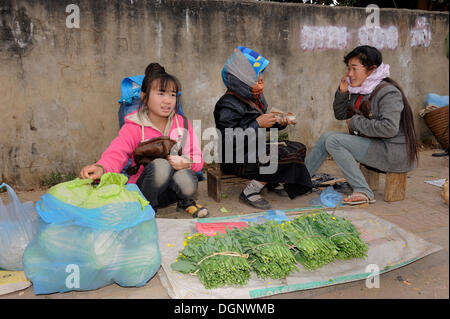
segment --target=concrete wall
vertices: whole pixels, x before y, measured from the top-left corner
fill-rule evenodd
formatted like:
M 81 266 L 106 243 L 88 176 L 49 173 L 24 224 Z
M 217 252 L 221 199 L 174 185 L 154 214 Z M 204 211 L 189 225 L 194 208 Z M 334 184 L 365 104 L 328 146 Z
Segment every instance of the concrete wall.
M 29 188 L 52 171 L 78 171 L 82 166 L 96 161 L 118 132 L 117 112 L 121 81 L 124 76 L 142 74 L 148 63 L 156 61 L 165 66 L 167 71 L 179 77 L 183 86 L 183 103 L 185 112 L 191 120 L 201 120 L 202 130 L 215 125 L 212 114 L 215 103 L 225 90 L 220 74 L 223 65 L 236 46 L 245 45 L 259 52 L 271 61 L 265 73 L 265 95 L 270 105 L 295 112 L 299 120 L 295 128 L 289 128 L 290 135 L 311 147 L 320 134 L 329 130 L 345 130 L 344 124 L 334 119 L 331 107 L 334 93 L 340 78 L 347 71 L 342 57 L 358 44 L 371 44 L 381 49 L 385 63 L 391 64 L 391 76 L 402 84 L 416 113 L 422 109 L 428 92 L 448 96 L 449 77 L 445 41 L 448 30 L 448 13 L 380 9 L 379 29 L 366 29 L 366 20 L 369 14 L 362 8 L 316 6 L 312 5 L 267 3 L 253 1 L 135 0 L 54 0 L 16 1 L 0 0 L 0 81 L 1 85 L 0 166 L 1 180 L 21 188 Z M 80 9 L 80 28 L 68 28 L 65 21 L 73 22 L 73 10 L 66 13 L 66 7 L 74 2 Z M 417 131 L 421 138 L 431 135 L 421 119 L 416 117 Z

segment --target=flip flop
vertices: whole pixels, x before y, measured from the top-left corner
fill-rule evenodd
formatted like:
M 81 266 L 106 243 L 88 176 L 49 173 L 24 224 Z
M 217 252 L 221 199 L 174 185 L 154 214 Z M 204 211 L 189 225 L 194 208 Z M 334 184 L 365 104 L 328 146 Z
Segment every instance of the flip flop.
M 357 192 L 358 193 L 354 193 L 348 196 L 346 199 L 350 199 L 358 197 L 362 197 L 366 198 L 364 200 L 354 201 L 345 201 L 344 199 L 343 204 L 346 205 L 352 205 L 369 204 L 375 203 L 377 201 L 374 199 L 370 200 L 366 194 Z
M 189 214 L 194 218 L 204 218 L 208 216 L 209 214 L 208 210 L 204 207 L 198 204 L 194 204 L 194 205 L 189 206 L 186 208 L 184 208 L 177 206 L 176 211 L 183 212 L 185 212 Z

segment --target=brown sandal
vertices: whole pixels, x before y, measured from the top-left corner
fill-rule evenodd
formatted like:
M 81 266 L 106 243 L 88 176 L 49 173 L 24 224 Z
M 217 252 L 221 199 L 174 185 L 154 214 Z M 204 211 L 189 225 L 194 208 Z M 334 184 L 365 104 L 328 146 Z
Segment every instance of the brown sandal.
M 370 204 L 374 203 L 377 201 L 374 199 L 370 200 L 368 196 L 364 193 L 358 192 L 354 192 L 346 198 L 344 200 L 343 204 L 347 205 L 351 205 Z M 362 198 L 362 200 L 353 200 L 351 199 L 356 199 L 358 198 Z
M 195 205 L 188 206 L 188 207 L 184 209 L 180 207 L 177 207 L 176 211 L 181 211 L 186 212 L 192 216 L 194 218 L 204 218 L 208 216 L 209 214 L 208 209 L 198 204 L 193 204 Z

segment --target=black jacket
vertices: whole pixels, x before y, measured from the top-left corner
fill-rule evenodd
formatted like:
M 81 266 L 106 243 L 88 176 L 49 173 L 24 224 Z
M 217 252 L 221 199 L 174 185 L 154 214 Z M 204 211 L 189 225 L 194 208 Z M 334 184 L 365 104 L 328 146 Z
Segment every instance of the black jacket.
M 247 164 L 248 160 L 257 159 L 258 128 L 261 128 L 256 120 L 261 114 L 257 109 L 233 95 L 229 94 L 224 94 L 215 105 L 214 116 L 216 127 L 220 132 L 219 139 L 221 143 L 221 147 L 218 148 L 220 153 L 219 157 L 224 164 L 225 158 L 224 156 L 226 148 L 226 139 L 225 128 L 231 128 L 233 129 L 240 128 L 245 131 L 247 129 L 253 129 L 255 139 L 244 138 L 244 162 Z M 233 135 L 233 162 L 236 163 L 236 154 L 237 150 L 236 135 Z M 256 151 L 255 157 L 249 157 L 249 152 L 248 145 L 253 143 Z M 264 106 L 263 113 L 267 113 L 267 103 L 263 95 L 259 98 Z M 276 123 L 273 128 L 283 129 L 287 126 L 280 126 Z M 268 128 L 265 132 L 269 132 Z

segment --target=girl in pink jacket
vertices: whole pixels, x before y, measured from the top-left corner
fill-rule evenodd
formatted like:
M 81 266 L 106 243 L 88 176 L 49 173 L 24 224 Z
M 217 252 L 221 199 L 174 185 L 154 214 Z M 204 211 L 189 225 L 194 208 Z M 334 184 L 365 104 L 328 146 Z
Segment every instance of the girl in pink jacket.
M 184 130 L 184 120 L 182 115 L 175 113 L 174 109 L 176 104 L 177 92 L 181 91 L 179 81 L 172 75 L 163 72 L 144 79 L 146 89 L 141 96 L 141 100 L 139 109 L 125 117 L 125 123 L 120 130 L 118 135 L 104 152 L 97 163 L 84 167 L 80 173 L 80 178 L 90 178 L 97 181 L 106 172 L 120 173 L 127 164 L 134 151 L 141 142 L 163 136 L 168 136 L 175 141 L 181 140 Z M 202 218 L 208 215 L 208 210 L 194 201 L 194 196 L 198 188 L 198 180 L 195 174 L 203 168 L 203 156 L 197 138 L 189 121 L 186 121 L 188 132 L 185 145 L 182 149 L 182 155 L 168 155 L 166 159 L 159 158 L 154 160 L 149 164 L 140 167 L 136 174 L 130 176 L 128 183 L 136 183 L 155 211 L 159 208 L 165 207 L 177 201 L 177 211 L 185 211 L 195 218 Z M 136 165 L 133 159 L 132 166 Z

